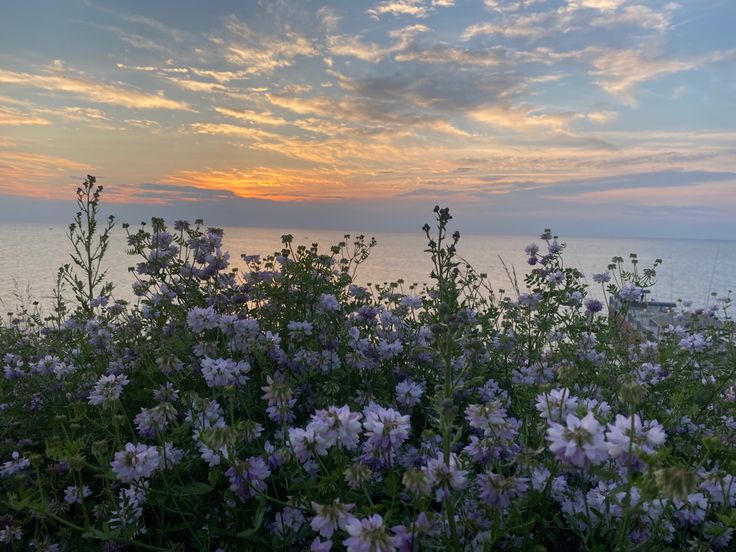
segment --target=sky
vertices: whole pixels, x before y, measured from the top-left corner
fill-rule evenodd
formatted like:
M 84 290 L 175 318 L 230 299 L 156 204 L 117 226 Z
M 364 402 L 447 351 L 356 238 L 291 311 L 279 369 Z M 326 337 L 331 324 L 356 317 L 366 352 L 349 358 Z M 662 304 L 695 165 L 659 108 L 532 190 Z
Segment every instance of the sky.
M 476 233 L 536 234 L 548 226 L 560 234 L 735 239 L 736 223 L 736 3 L 732 0 L 260 0 L 185 0 L 152 2 L 99 0 L 4 0 L 0 20 L 0 221 L 54 221 L 72 218 L 74 190 L 86 174 L 94 174 L 105 187 L 104 203 L 119 219 L 134 222 L 156 215 L 172 219 L 202 217 L 209 225 L 415 231 L 432 218 L 432 205 L 450 206 L 459 228 Z

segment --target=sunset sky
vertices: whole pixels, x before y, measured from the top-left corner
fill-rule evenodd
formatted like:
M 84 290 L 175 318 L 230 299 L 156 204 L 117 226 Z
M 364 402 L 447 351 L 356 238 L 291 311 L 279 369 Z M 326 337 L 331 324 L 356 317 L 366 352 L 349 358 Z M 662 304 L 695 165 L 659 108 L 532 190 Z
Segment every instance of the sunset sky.
M 5 0 L 0 9 L 0 221 L 71 217 L 66 203 L 84 174 L 98 174 L 113 212 L 133 222 L 157 213 L 171 218 L 204 217 L 209 224 L 413 231 L 429 218 L 434 203 L 452 207 L 460 226 L 479 233 L 536 233 L 549 226 L 560 232 L 587 235 L 735 238 L 736 219 L 736 2 L 730 0 L 637 1 L 633 0 L 302 0 L 141 2 L 100 0 Z

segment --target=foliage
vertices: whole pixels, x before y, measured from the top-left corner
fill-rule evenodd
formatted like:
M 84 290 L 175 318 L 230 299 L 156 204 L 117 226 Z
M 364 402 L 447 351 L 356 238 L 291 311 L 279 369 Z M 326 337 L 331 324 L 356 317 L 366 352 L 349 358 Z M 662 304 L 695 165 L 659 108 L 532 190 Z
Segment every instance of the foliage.
M 435 208 L 435 226 L 424 226 L 433 267 L 430 285 L 403 293 L 399 284 L 363 288 L 354 283 L 355 273 L 376 242 L 349 236 L 323 253 L 318 245 L 295 245 L 292 236 L 283 236 L 281 249 L 268 257 L 244 255 L 247 271 L 231 270 L 221 230 L 178 221 L 170 231 L 161 218 L 128 233 L 129 254 L 137 257 L 134 305 L 114 300 L 101 268 L 113 219 L 100 234 L 96 225 L 101 190 L 90 176 L 78 193 L 80 210 L 70 231 L 77 274 L 66 264 L 59 277 L 73 289 L 77 305 L 69 309 L 58 291 L 56 314 L 44 323 L 26 312 L 0 325 L 0 397 L 0 547 L 17 550 L 353 550 L 639 550 L 726 549 L 733 545 L 736 497 L 736 353 L 727 297 L 718 319 L 715 310 L 682 309 L 657 341 L 625 330 L 592 294 L 580 272 L 563 264 L 564 245 L 548 231 L 526 249 L 531 267 L 518 294 L 492 293 L 488 281 L 457 255 L 460 233 L 449 234 L 450 210 Z M 605 303 L 612 299 L 624 313 L 654 281 L 656 266 L 639 273 L 633 256 L 631 269 L 615 258 L 609 272 L 593 275 Z

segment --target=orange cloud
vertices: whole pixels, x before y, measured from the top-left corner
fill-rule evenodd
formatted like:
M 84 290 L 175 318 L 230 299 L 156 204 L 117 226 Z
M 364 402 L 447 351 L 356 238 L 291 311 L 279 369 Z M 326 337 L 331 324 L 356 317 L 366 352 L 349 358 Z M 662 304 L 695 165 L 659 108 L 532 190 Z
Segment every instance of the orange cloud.
M 162 182 L 180 185 L 187 185 L 206 190 L 223 190 L 230 191 L 241 197 L 265 199 L 279 201 L 332 200 L 355 196 L 355 189 L 348 185 L 345 172 L 331 169 L 318 170 L 314 169 L 308 170 L 284 169 L 261 167 L 247 169 L 207 170 L 201 171 L 180 171 L 162 180 Z
M 48 155 L 16 151 L 0 151 L 0 194 L 25 196 L 43 199 L 68 199 L 78 185 L 84 175 L 94 170 L 92 166 L 60 157 Z

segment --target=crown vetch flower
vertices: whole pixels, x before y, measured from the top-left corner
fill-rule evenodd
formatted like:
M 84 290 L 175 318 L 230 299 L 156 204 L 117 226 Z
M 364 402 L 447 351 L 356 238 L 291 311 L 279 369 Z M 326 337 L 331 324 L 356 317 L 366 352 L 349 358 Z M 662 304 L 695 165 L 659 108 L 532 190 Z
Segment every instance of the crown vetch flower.
M 393 538 L 388 534 L 384 525 L 383 518 L 378 514 L 374 514 L 366 518 L 362 519 L 353 518 L 348 521 L 345 528 L 350 537 L 342 542 L 346 547 L 348 552 L 393 552 L 395 549 L 393 542 Z
M 547 431 L 547 439 L 550 443 L 549 448 L 559 460 L 584 468 L 594 464 L 600 463 L 608 458 L 608 454 L 602 426 L 595 418 L 591 410 L 582 420 L 573 414 L 568 414 L 566 418 L 566 426 L 552 421 Z
M 655 448 L 663 444 L 666 438 L 666 434 L 662 426 L 655 420 L 643 423 L 638 414 L 634 414 L 633 418 L 617 414 L 613 424 L 608 424 L 606 435 L 608 451 L 611 457 L 624 465 L 631 464 L 638 468 L 642 468 L 642 463 L 638 456 L 640 453 L 652 454 Z
M 128 442 L 123 450 L 115 453 L 111 466 L 118 479 L 125 483 L 149 477 L 160 467 L 161 462 L 161 458 L 157 447 L 143 444 L 135 444 Z
M 355 505 L 353 504 L 342 504 L 338 498 L 333 503 L 324 505 L 313 502 L 311 504 L 316 514 L 312 519 L 310 523 L 311 528 L 325 538 L 331 538 L 334 532 L 338 527 L 344 530 L 350 517 L 349 513 Z
M 119 399 L 123 389 L 129 382 L 128 378 L 124 375 L 121 374 L 117 375 L 104 375 L 99 378 L 88 398 L 89 405 L 105 405 Z

